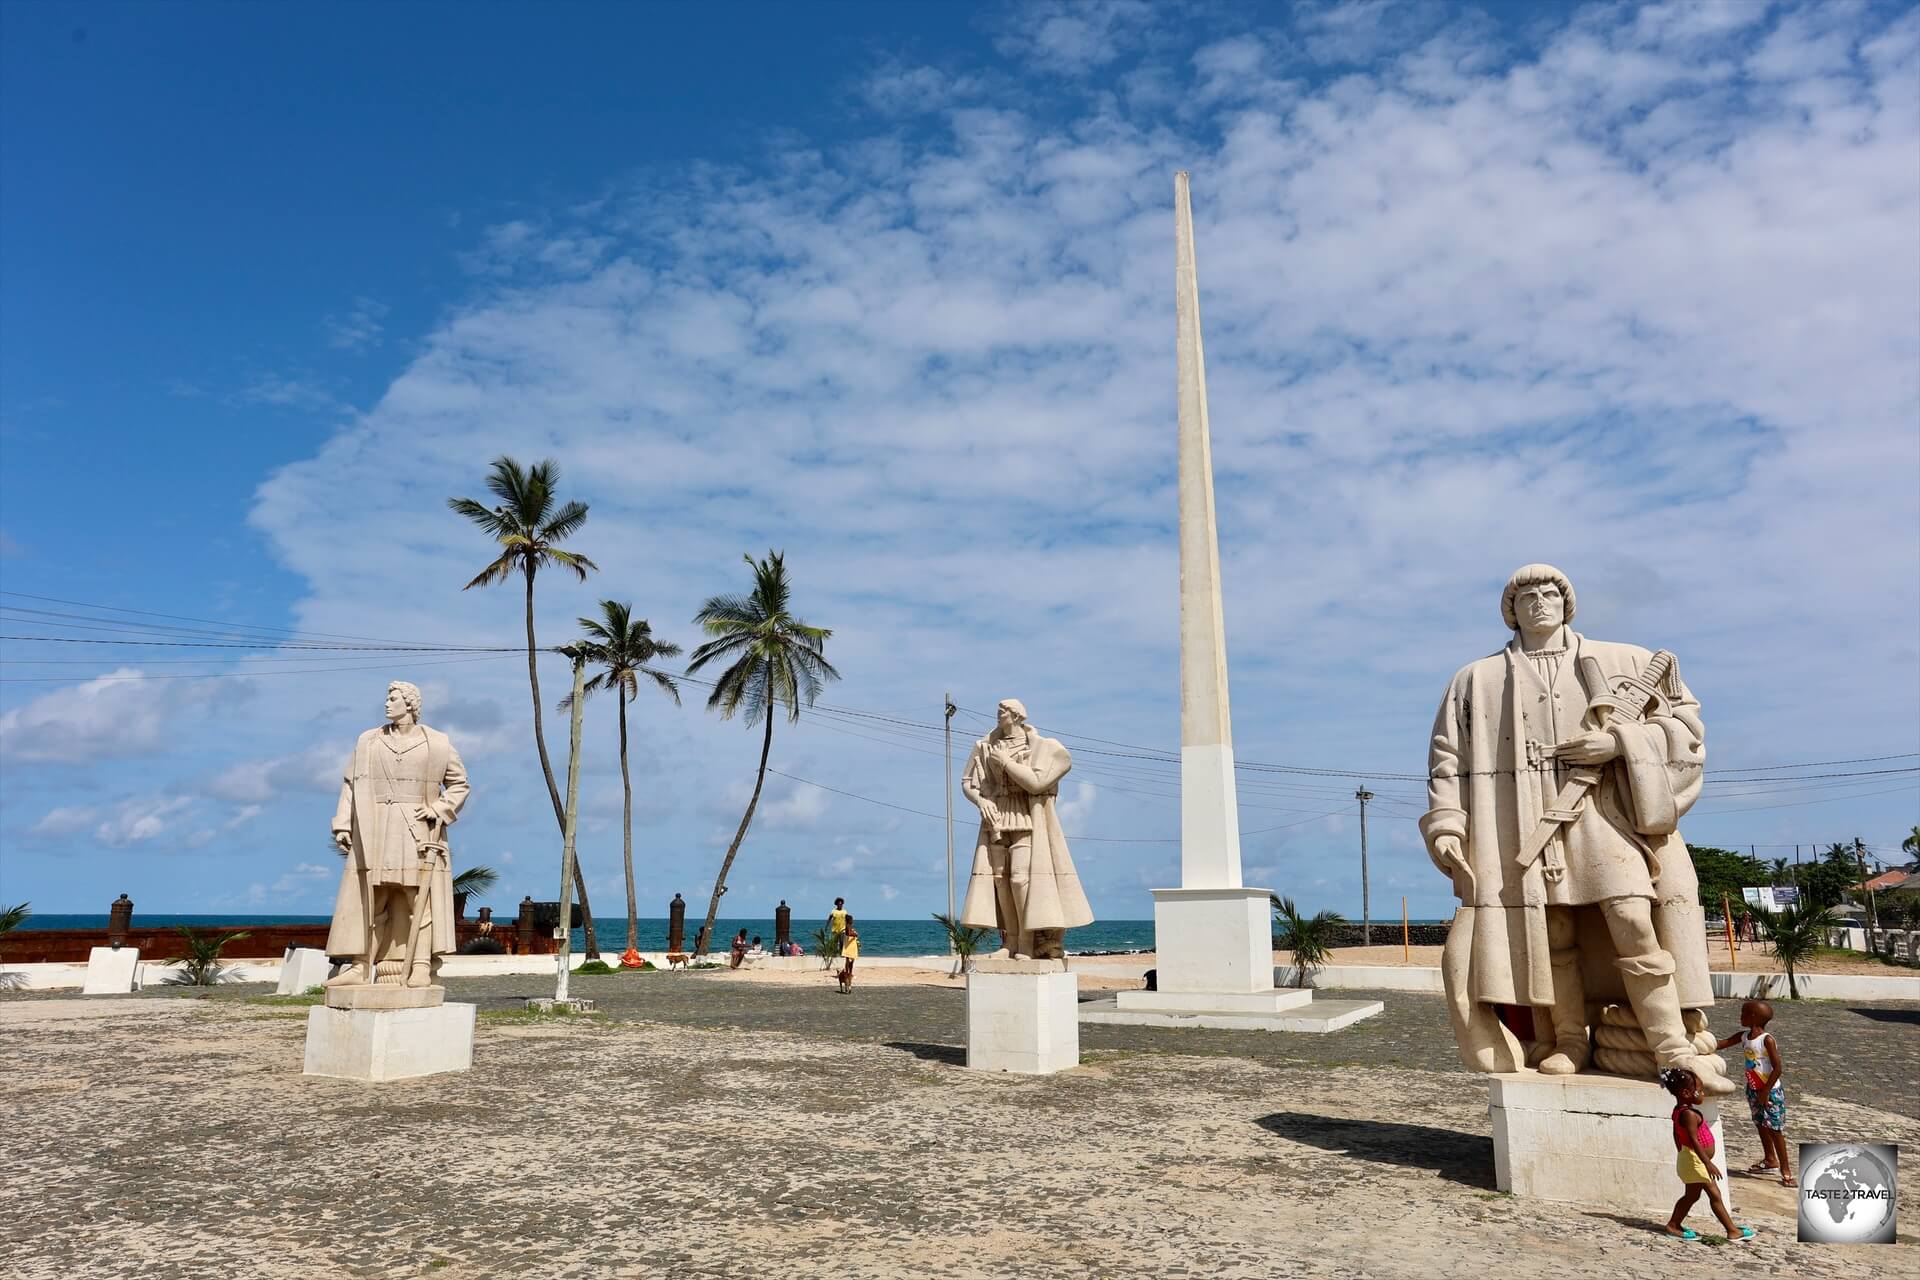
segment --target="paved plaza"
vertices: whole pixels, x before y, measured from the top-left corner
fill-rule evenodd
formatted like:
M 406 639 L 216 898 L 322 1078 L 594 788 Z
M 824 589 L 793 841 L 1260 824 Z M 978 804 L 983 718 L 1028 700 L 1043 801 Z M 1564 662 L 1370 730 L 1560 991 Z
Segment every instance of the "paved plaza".
M 963 1071 L 963 995 L 944 986 L 878 985 L 847 997 L 816 987 L 703 972 L 575 979 L 604 1017 L 531 1020 L 515 1010 L 551 985 L 536 977 L 451 981 L 450 996 L 482 1006 L 473 1071 L 375 1087 L 300 1075 L 306 1009 L 253 988 L 112 998 L 17 996 L 0 1001 L 0 1091 L 9 1119 L 2 1238 L 12 1273 L 28 1277 L 595 1276 L 1484 1276 L 1491 1255 L 1510 1276 L 1668 1277 L 1688 1268 L 1736 1266 L 1729 1253 L 1667 1241 L 1652 1221 L 1510 1198 L 1494 1191 L 1485 1084 L 1454 1068 L 1439 997 L 1387 992 L 1385 1015 L 1330 1036 L 1084 1027 L 1082 1068 L 1044 1079 Z M 1789 1055 L 1792 1132 L 1920 1144 L 1920 1005 L 1781 1002 L 1777 1028 Z M 1749 1268 L 1814 1276 L 1920 1274 L 1920 1250 L 1794 1244 L 1789 1195 L 1773 1184 L 1736 1178 L 1737 1217 L 1762 1229 Z M 1754 1158 L 1752 1130 L 1739 1115 L 1727 1126 L 1735 1168 Z

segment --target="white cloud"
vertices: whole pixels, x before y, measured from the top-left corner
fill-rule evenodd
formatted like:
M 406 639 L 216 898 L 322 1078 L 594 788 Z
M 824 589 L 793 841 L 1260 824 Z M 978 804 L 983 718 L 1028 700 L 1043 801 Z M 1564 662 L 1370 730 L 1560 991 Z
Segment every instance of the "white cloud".
M 271 373 L 258 374 L 225 398 L 232 405 L 264 405 L 268 407 L 309 411 L 322 411 L 335 408 L 339 402 L 314 379 Z
M 0 714 L 0 755 L 11 761 L 31 763 L 80 763 L 97 759 L 149 755 L 174 747 L 188 714 L 205 706 L 215 694 L 206 681 L 152 679 L 135 667 L 122 667 L 76 685 L 56 689 Z
M 1098 787 L 1093 783 L 1069 781 L 1062 790 L 1071 790 L 1072 794 L 1070 798 L 1063 796 L 1057 801 L 1056 808 L 1063 829 L 1070 834 L 1093 830 L 1088 824 L 1098 799 Z
M 109 808 L 104 820 L 97 824 L 93 833 L 98 842 L 109 847 L 120 848 L 152 841 L 171 831 L 178 825 L 177 821 L 193 804 L 192 798 L 185 796 L 146 795 L 129 798 Z
M 328 337 L 328 345 L 336 349 L 357 352 L 379 345 L 384 329 L 384 319 L 390 309 L 387 305 L 375 299 L 362 296 L 355 298 L 351 307 L 343 314 L 327 316 L 323 323 Z
M 1142 0 L 1051 0 L 1026 6 L 1020 24 L 1006 32 L 997 43 L 1006 54 L 1026 59 L 1041 68 L 1083 74 L 1118 59 L 1129 40 L 1154 22 L 1153 7 Z
M 1704 698 L 1719 759 L 1778 762 L 1898 748 L 1915 719 L 1915 405 L 1920 402 L 1920 70 L 1914 21 L 1833 5 L 1738 23 L 1731 9 L 1590 9 L 1556 29 L 1493 40 L 1477 20 L 1412 34 L 1378 9 L 1330 9 L 1304 25 L 1362 73 L 1282 85 L 1296 31 L 1195 38 L 1080 6 L 1035 12 L 1008 47 L 1062 71 L 1129 65 L 1116 91 L 989 95 L 972 68 L 943 68 L 941 114 L 835 149 L 793 145 L 763 171 L 705 170 L 493 228 L 475 252 L 482 280 L 369 412 L 263 486 L 252 520 L 307 588 L 299 625 L 338 632 L 518 641 L 518 596 L 458 590 L 488 549 L 438 506 L 443 494 L 478 492 L 485 458 L 555 454 L 594 516 L 577 543 L 606 568 L 588 587 L 542 578 L 538 625 L 551 642 L 603 592 L 633 599 L 674 640 L 705 595 L 745 587 L 740 551 L 786 548 L 802 615 L 836 629 L 827 651 L 849 676 L 828 700 L 937 721 L 940 690 L 975 708 L 1017 692 L 1049 730 L 1170 746 L 1176 729 L 1170 171 L 1193 170 L 1237 735 L 1241 758 L 1419 771 L 1432 705 L 1452 668 L 1502 641 L 1492 598 L 1514 564 L 1550 558 L 1574 574 L 1591 633 L 1676 647 Z M 709 876 L 745 802 L 757 741 L 699 711 L 697 692 L 684 712 L 650 706 L 635 729 L 664 763 L 637 791 L 658 809 L 635 833 L 642 875 Z M 500 708 L 501 763 L 476 778 L 468 832 L 544 849 L 553 826 L 526 736 L 524 672 L 513 658 L 444 670 L 462 700 Z M 924 813 L 941 811 L 937 737 L 817 734 L 804 723 L 775 732 L 775 766 Z M 770 887 L 791 870 L 782 827 L 868 838 L 929 869 L 943 856 L 940 822 L 772 780 L 741 858 Z M 1086 754 L 1063 805 L 1090 834 L 1153 838 L 1178 831 L 1167 771 Z M 1094 902 L 1164 880 L 1175 846 L 1098 846 L 1083 861 Z M 1350 788 L 1247 783 L 1245 827 L 1273 827 L 1349 805 Z M 1333 818 L 1276 832 L 1255 864 L 1302 867 L 1341 833 Z M 1791 811 L 1690 827 L 1694 839 L 1792 839 Z M 611 765 L 610 706 L 592 705 L 588 763 L 596 785 Z M 1211 80 L 1231 109 L 1179 116 L 1164 104 Z M 614 866 L 617 819 L 582 854 Z M 1847 619 L 1847 661 L 1806 661 L 1834 650 L 1834 618 Z M 1869 724 L 1836 721 L 1834 706 L 1876 707 Z M 549 706 L 564 668 L 543 667 Z
M 287 794 L 335 794 L 339 789 L 352 743 L 318 743 L 298 752 L 261 759 L 245 759 L 229 767 L 206 782 L 205 791 L 221 799 L 255 806 Z
M 95 808 L 75 806 L 61 806 L 48 811 L 32 829 L 34 834 L 55 837 L 75 834 L 86 829 L 95 822 L 98 812 Z

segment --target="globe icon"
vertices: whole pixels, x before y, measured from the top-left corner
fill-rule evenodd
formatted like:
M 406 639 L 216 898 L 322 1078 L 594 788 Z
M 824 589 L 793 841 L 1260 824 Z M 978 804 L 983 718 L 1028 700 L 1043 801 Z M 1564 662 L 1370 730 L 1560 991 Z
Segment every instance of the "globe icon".
M 1802 1168 L 1800 1177 L 1802 1238 L 1835 1243 L 1857 1243 L 1875 1240 L 1884 1234 L 1889 1239 L 1895 1210 L 1896 1173 L 1890 1162 L 1875 1148 L 1840 1144 L 1819 1153 Z

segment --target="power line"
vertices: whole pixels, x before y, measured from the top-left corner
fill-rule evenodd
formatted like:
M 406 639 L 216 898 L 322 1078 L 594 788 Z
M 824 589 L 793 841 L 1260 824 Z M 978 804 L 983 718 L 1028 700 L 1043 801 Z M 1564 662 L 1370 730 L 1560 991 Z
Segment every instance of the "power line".
M 263 624 L 243 624 L 142 610 L 43 596 L 20 592 L 0 590 L 0 595 L 108 612 L 163 618 L 175 621 L 195 622 L 234 629 L 275 632 L 293 635 L 313 636 L 319 638 L 386 642 L 379 638 L 290 629 Z

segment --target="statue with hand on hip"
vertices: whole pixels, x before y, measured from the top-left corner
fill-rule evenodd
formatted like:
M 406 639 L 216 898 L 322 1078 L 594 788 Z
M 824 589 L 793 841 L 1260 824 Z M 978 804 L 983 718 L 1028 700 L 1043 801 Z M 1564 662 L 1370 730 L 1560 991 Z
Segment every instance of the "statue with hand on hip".
M 421 694 L 414 684 L 397 680 L 388 686 L 385 710 L 388 724 L 360 735 L 347 767 L 331 829 L 334 841 L 346 858 L 327 946 L 328 955 L 352 958 L 347 968 L 327 982 L 329 986 L 377 983 L 426 988 L 434 983 L 440 955 L 454 950 L 453 897 L 447 831 L 470 794 L 463 762 L 445 734 L 420 724 Z

